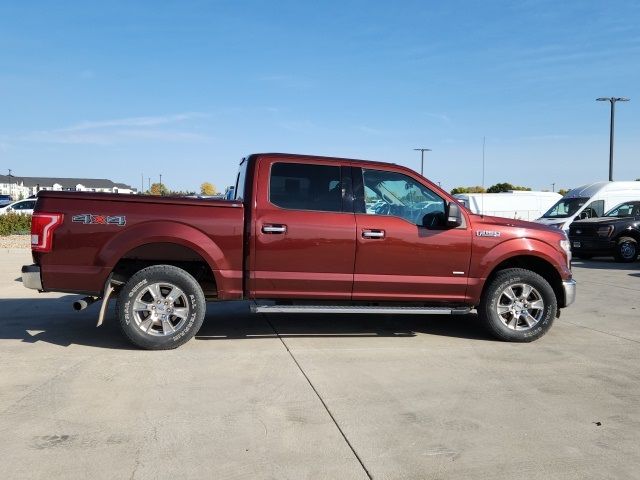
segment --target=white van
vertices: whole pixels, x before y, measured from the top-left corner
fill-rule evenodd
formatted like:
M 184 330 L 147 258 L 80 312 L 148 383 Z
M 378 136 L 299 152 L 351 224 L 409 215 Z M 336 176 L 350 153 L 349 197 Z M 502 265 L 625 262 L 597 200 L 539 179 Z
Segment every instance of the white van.
M 568 231 L 571 223 L 575 220 L 602 216 L 616 205 L 627 201 L 640 200 L 640 181 L 616 181 L 612 182 L 602 181 L 581 186 L 573 189 L 547 211 L 537 222 L 542 224 L 549 225 Z
M 554 204 L 562 198 L 560 194 L 551 192 L 535 191 L 510 191 L 501 193 L 477 193 L 457 194 L 453 195 L 472 212 L 478 214 L 531 221 L 536 220 Z

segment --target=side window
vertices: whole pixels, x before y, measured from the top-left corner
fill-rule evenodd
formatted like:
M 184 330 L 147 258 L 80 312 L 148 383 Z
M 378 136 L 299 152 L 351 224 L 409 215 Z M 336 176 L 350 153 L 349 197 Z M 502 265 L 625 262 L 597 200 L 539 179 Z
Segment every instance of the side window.
M 282 208 L 300 210 L 342 212 L 342 189 L 340 177 L 341 171 L 339 166 L 305 164 L 285 163 L 276 163 L 272 165 L 269 192 L 269 198 L 271 203 Z
M 373 215 L 388 215 L 400 217 L 416 225 L 437 226 L 444 224 L 445 201 L 426 187 L 406 175 L 393 172 L 363 169 L 363 175 L 366 213 Z
M 582 218 L 587 218 L 600 217 L 604 215 L 604 200 L 598 200 L 590 203 L 583 211 L 580 216 Z
M 29 202 L 18 202 L 20 203 L 16 203 L 12 208 L 15 210 L 23 210 L 33 208 L 29 206 Z

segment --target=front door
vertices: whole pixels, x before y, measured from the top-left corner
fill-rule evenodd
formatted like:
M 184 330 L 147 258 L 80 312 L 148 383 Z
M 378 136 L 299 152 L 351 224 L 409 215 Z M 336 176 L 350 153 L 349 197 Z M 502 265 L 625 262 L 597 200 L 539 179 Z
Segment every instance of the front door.
M 351 192 L 350 167 L 342 167 L 334 162 L 313 160 L 293 161 L 263 157 L 259 162 L 257 201 L 255 212 L 253 262 L 250 288 L 254 298 L 267 298 L 290 297 L 302 299 L 350 299 L 353 282 L 356 234 Z
M 416 178 L 403 173 L 384 170 L 353 168 L 353 175 L 356 194 L 356 210 L 357 242 L 353 296 L 354 300 L 420 301 L 464 302 L 466 291 L 471 249 L 471 232 L 465 222 L 459 228 L 448 228 L 444 225 L 445 201 Z

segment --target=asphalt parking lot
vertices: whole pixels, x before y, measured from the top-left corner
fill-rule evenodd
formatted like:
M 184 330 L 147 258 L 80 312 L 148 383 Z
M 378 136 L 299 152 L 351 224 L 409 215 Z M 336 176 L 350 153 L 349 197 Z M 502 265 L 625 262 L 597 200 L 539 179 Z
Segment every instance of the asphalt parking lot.
M 210 306 L 207 319 L 197 338 L 175 351 L 149 352 L 132 349 L 121 337 L 112 312 L 103 327 L 95 329 L 96 305 L 80 313 L 72 311 L 70 295 L 31 293 L 18 282 L 20 265 L 30 262 L 29 250 L 2 250 L 0 254 L 0 459 L 2 478 L 56 478 L 367 479 L 458 479 L 462 478 L 529 479 L 640 478 L 640 261 L 626 266 L 603 260 L 576 263 L 574 270 L 579 289 L 577 303 L 564 312 L 547 335 L 533 344 L 510 344 L 493 341 L 478 324 L 474 315 L 464 317 L 318 316 L 266 316 L 248 314 L 246 304 Z

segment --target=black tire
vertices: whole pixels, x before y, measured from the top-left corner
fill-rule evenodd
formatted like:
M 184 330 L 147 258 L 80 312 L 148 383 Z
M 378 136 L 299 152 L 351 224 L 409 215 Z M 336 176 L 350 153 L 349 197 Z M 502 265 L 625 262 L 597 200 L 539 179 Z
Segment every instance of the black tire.
M 593 258 L 594 255 L 592 254 L 576 254 L 576 258 L 584 260 L 588 260 Z
M 128 280 L 119 293 L 117 305 L 117 313 L 122 332 L 133 344 L 144 349 L 153 350 L 175 349 L 188 341 L 197 333 L 203 323 L 206 311 L 206 304 L 204 294 L 198 282 L 186 271 L 170 265 L 155 265 L 138 271 Z M 140 309 L 146 305 L 149 309 Z
M 543 336 L 552 325 L 557 313 L 557 298 L 549 282 L 539 275 L 529 270 L 517 268 L 501 270 L 485 288 L 478 311 L 478 315 L 492 334 L 500 340 L 514 342 L 530 342 Z M 523 305 L 533 305 L 538 304 L 538 299 L 542 301 L 541 308 L 522 309 L 527 311 L 536 322 L 530 322 L 529 317 L 516 315 L 509 310 L 502 314 L 498 314 L 498 305 L 501 310 L 510 309 L 512 304 L 516 309 Z M 532 288 L 531 293 L 522 302 L 519 296 L 516 301 L 508 305 L 509 299 L 504 292 L 508 288 L 513 287 L 510 293 L 519 293 L 521 297 L 525 292 L 524 284 Z M 506 323 L 512 324 L 511 328 Z
M 636 260 L 639 253 L 637 240 L 631 237 L 620 237 L 617 241 L 614 251 L 614 256 L 616 261 L 624 263 L 630 263 Z

